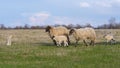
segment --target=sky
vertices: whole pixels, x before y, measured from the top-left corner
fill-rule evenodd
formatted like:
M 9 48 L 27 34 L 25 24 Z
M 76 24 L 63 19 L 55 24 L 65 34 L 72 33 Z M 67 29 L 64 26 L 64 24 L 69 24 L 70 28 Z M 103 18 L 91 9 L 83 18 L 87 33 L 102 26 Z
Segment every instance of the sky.
M 71 24 L 77 24 L 84 25 L 89 23 L 90 24 L 93 26 L 98 26 L 100 25 L 109 23 L 108 21 L 111 17 L 115 17 L 116 19 L 116 21 L 120 22 L 120 0 L 0 0 L 0 24 L 4 24 L 6 26 L 22 26 L 26 24 L 31 25 L 35 25 L 33 26 L 39 25 L 37 26 L 46 25 L 52 25 L 57 24 L 62 25 L 62 24 L 66 25 Z

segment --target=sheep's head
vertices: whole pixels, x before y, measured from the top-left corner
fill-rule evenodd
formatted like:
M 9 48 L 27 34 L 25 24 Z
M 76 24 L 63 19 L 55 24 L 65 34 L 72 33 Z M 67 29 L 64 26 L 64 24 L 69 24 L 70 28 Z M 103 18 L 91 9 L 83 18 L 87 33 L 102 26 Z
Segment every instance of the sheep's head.
M 53 37 L 51 37 L 53 41 L 57 41 L 56 40 L 54 35 Z
M 47 26 L 45 30 L 46 32 L 50 32 L 50 30 L 52 27 L 51 26 Z
M 54 36 L 50 37 L 53 39 L 56 37 Z
M 73 33 L 75 30 L 76 29 L 71 29 L 69 32 L 70 35 L 73 34 Z

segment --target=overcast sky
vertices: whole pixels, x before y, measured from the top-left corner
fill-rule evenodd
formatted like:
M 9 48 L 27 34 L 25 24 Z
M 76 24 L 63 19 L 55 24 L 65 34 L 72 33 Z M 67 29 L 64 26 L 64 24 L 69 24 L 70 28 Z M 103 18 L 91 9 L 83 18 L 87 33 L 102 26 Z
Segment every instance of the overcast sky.
M 64 25 L 71 24 L 78 24 L 83 25 L 89 23 L 94 26 L 103 25 L 101 24 L 108 23 L 108 21 L 111 17 L 115 17 L 117 21 L 119 21 L 120 23 L 120 0 L 0 0 L 0 24 L 4 24 L 6 26 L 15 26 L 28 24 L 31 25 L 45 25 L 62 24 L 66 24 Z

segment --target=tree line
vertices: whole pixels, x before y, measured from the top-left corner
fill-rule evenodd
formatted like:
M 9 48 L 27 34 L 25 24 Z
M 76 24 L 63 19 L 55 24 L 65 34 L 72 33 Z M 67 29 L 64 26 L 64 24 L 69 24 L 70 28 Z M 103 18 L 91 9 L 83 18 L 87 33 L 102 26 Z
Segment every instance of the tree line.
M 84 25 L 76 24 L 77 25 L 72 24 L 66 25 L 58 25 L 60 24 L 50 25 L 53 26 L 63 26 L 69 29 L 72 28 L 79 28 L 86 27 L 90 27 L 98 29 L 120 29 L 120 22 L 116 22 L 116 20 L 113 16 L 113 18 L 109 18 L 111 19 L 107 22 L 110 22 L 107 24 L 103 24 L 99 26 L 95 27 L 88 23 L 89 24 Z M 0 29 L 42 29 L 46 28 L 47 25 L 41 26 L 30 26 L 27 24 L 26 24 L 23 26 L 7 27 L 3 24 L 0 24 Z
M 49 25 L 40 26 L 30 26 L 27 24 L 26 24 L 23 26 L 19 26 L 11 27 L 7 27 L 3 24 L 0 24 L 0 29 L 44 29 Z M 56 24 L 54 25 L 50 25 L 51 26 L 55 26 L 55 27 L 59 26 L 63 26 L 69 29 L 72 28 L 76 28 L 89 27 L 93 27 L 94 29 L 94 27 L 90 25 L 92 24 L 80 25 L 79 24 L 73 25 L 75 24 L 63 25 Z

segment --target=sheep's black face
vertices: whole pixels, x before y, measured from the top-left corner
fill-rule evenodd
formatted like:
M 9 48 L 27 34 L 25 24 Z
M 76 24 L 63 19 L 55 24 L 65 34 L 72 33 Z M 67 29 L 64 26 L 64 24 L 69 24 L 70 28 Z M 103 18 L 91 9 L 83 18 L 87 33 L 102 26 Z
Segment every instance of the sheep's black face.
M 45 31 L 48 32 L 50 32 L 51 26 L 47 26 Z
M 51 37 L 52 39 L 56 37 L 54 36 Z
M 72 29 L 69 31 L 70 36 L 75 30 L 73 29 Z

